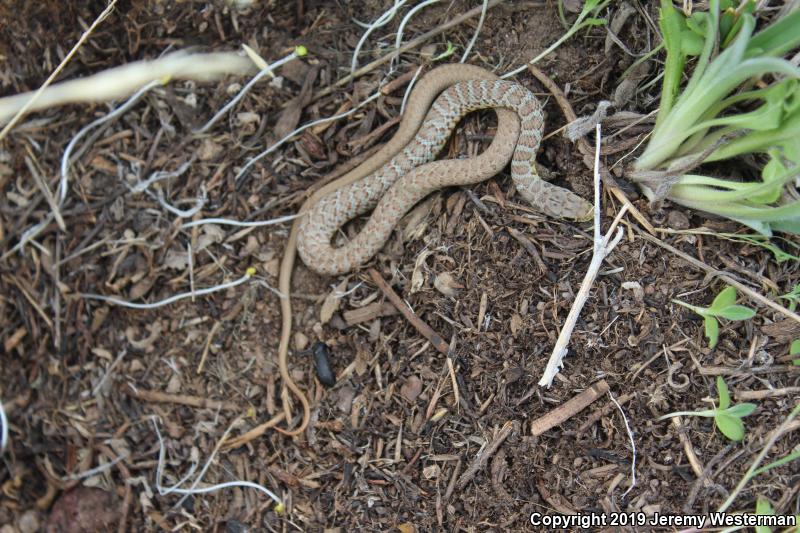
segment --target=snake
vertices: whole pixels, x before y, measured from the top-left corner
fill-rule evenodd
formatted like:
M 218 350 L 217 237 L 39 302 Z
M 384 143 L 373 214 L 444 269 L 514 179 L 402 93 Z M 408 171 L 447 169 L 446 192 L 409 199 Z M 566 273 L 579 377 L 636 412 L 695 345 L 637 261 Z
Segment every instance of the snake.
M 279 431 L 291 437 L 303 432 L 310 418 L 309 401 L 288 373 L 288 355 L 292 326 L 292 314 L 290 297 L 291 277 L 297 253 L 310 269 L 322 275 L 334 276 L 353 271 L 366 262 L 382 248 L 399 220 L 420 200 L 432 192 L 448 186 L 476 184 L 498 174 L 510 163 L 512 179 L 518 192 L 532 207 L 551 217 L 578 221 L 591 220 L 594 207 L 574 192 L 539 179 L 534 161 L 544 131 L 544 118 L 541 104 L 531 91 L 519 83 L 501 80 L 494 74 L 478 66 L 451 63 L 434 68 L 420 79 L 411 92 L 396 133 L 384 146 L 354 169 L 316 191 L 305 201 L 293 223 L 280 268 L 278 289 L 281 295 L 282 328 L 278 356 L 284 406 L 288 405 L 288 390 L 300 401 L 303 411 L 302 420 L 296 429 Z M 497 115 L 497 129 L 490 146 L 475 158 L 435 160 L 458 122 L 469 112 L 491 108 Z M 350 241 L 339 247 L 333 247 L 332 238 L 345 223 L 371 210 L 372 214 L 360 232 Z

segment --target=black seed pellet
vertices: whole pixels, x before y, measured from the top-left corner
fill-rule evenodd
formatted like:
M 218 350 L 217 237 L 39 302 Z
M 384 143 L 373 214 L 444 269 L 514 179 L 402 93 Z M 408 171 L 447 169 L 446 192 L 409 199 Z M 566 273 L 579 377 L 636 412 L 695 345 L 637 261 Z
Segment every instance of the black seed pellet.
M 336 382 L 335 376 L 333 372 L 329 361 L 330 349 L 328 345 L 323 342 L 316 342 L 312 348 L 315 368 L 319 380 L 325 387 L 332 387 Z

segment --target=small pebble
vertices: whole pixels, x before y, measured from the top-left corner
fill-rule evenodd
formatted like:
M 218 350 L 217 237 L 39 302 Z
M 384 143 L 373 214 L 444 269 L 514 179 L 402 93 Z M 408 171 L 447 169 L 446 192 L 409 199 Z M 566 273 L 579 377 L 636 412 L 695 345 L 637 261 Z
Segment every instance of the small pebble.
M 301 332 L 296 332 L 294 336 L 294 344 L 296 350 L 301 351 L 305 350 L 308 346 L 309 340 L 307 336 Z
M 356 392 L 352 387 L 344 386 L 339 389 L 336 404 L 339 411 L 345 414 L 350 413 L 355 396 Z
M 686 214 L 680 211 L 676 210 L 672 210 L 668 212 L 667 220 L 667 224 L 670 228 L 678 230 L 682 230 L 690 228 L 690 223 L 689 219 Z

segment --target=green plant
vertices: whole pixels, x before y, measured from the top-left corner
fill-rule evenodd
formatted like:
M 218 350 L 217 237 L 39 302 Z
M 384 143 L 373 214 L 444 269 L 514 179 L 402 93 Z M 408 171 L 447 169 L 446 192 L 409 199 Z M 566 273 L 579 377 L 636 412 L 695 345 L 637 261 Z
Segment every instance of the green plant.
M 455 45 L 451 41 L 447 41 L 446 49 L 440 54 L 432 58 L 432 61 L 435 62 L 445 59 L 451 56 L 455 53 Z
M 768 464 L 762 467 L 759 466 L 776 442 L 783 436 L 790 432 L 794 420 L 800 413 L 800 403 L 798 403 L 784 420 L 779 427 L 771 432 L 765 444 L 738 483 L 723 503 L 717 510 L 719 512 L 726 512 L 741 493 L 747 483 L 757 476 L 772 469 L 800 458 L 800 450 L 796 450 L 790 454 Z
M 718 318 L 724 318 L 730 320 L 746 320 L 751 318 L 755 315 L 755 311 L 745 306 L 735 304 L 736 298 L 736 292 L 735 288 L 729 286 L 720 292 L 715 298 L 710 307 L 705 307 L 695 306 L 679 300 L 673 299 L 673 302 L 689 309 L 704 318 L 705 336 L 709 339 L 709 347 L 714 348 L 718 342 L 719 332 L 719 327 Z
M 679 204 L 736 220 L 768 236 L 775 230 L 800 233 L 800 200 L 791 182 L 800 172 L 800 69 L 782 57 L 800 45 L 800 9 L 795 9 L 755 34 L 755 0 L 710 0 L 708 12 L 695 12 L 687 17 L 672 6 L 672 0 L 661 0 L 660 25 L 667 52 L 659 111 L 655 126 L 646 148 L 626 174 L 640 185 L 649 200 L 669 199 Z M 755 154 L 760 180 L 744 181 L 690 173 L 702 163 L 720 161 L 748 154 Z M 688 58 L 697 57 L 693 73 L 681 93 L 680 85 Z
M 758 407 L 752 403 L 742 403 L 731 406 L 730 397 L 727 385 L 722 377 L 718 376 L 716 382 L 719 400 L 719 406 L 713 409 L 698 411 L 688 411 L 674 412 L 663 416 L 658 419 L 661 420 L 677 416 L 691 416 L 710 417 L 714 418 L 716 426 L 724 436 L 733 441 L 740 441 L 743 439 L 745 430 L 742 418 L 749 415 Z

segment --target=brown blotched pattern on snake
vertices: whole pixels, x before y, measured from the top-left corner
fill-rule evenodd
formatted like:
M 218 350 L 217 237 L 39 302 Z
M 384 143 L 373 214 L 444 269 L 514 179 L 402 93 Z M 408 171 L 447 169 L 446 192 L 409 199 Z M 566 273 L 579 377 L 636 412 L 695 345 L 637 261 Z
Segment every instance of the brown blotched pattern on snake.
M 335 275 L 351 271 L 367 261 L 383 246 L 398 221 L 411 207 L 431 192 L 447 186 L 473 184 L 484 180 L 500 172 L 511 161 L 511 174 L 518 191 L 531 205 L 547 215 L 563 219 L 586 220 L 592 217 L 592 205 L 572 192 L 541 180 L 535 171 L 534 160 L 542 136 L 543 118 L 541 107 L 534 95 L 520 84 L 506 81 L 476 80 L 457 83 L 440 94 L 433 103 L 425 120 L 413 140 L 387 163 L 372 174 L 358 181 L 334 191 L 320 200 L 301 222 L 297 245 L 300 256 L 311 269 L 321 274 Z M 433 161 L 441 150 L 457 122 L 468 112 L 495 107 L 498 114 L 498 129 L 490 148 L 478 156 L 470 159 Z M 330 241 L 339 228 L 353 218 L 375 207 L 374 211 L 365 226 L 355 238 L 340 248 L 334 248 Z

